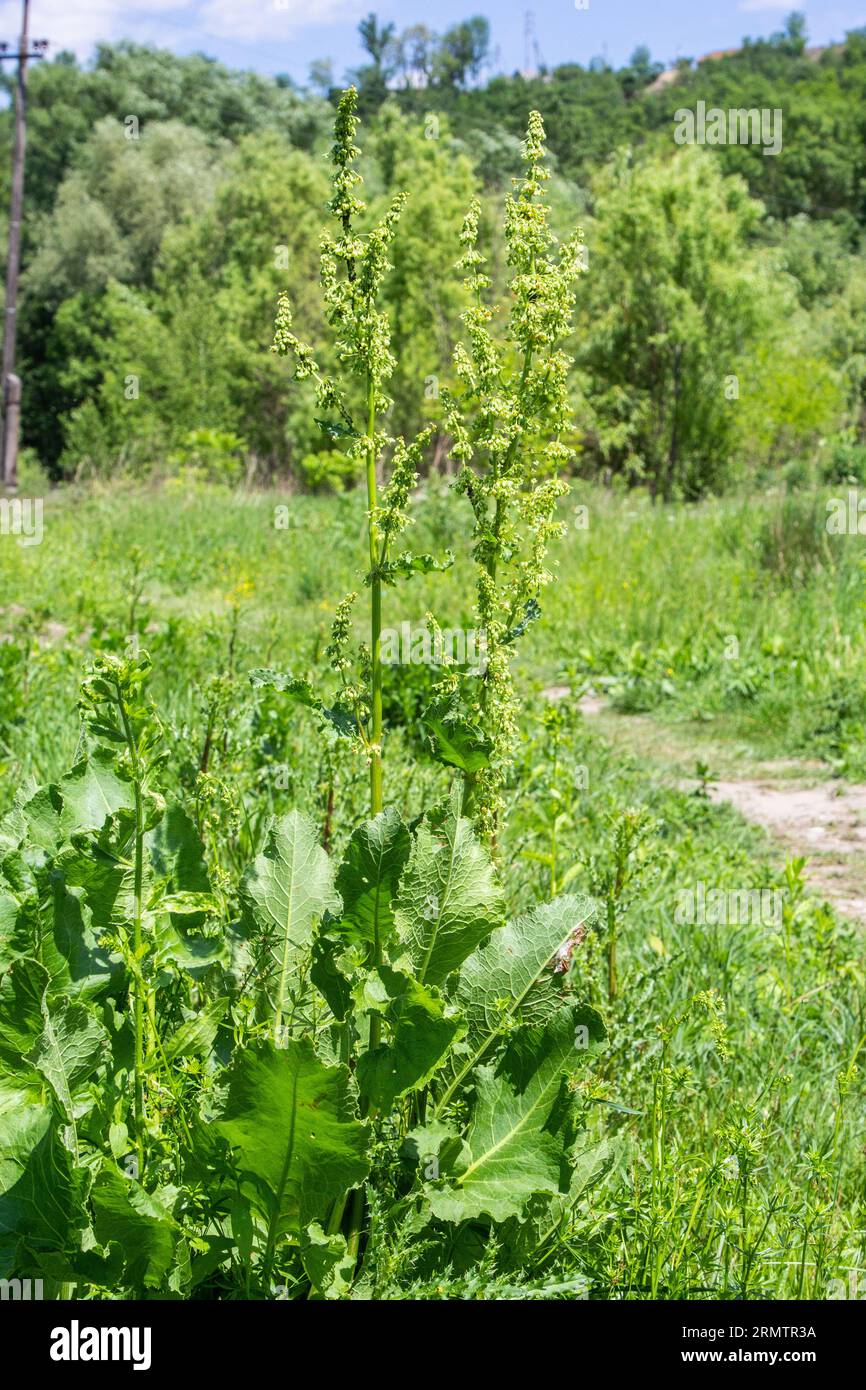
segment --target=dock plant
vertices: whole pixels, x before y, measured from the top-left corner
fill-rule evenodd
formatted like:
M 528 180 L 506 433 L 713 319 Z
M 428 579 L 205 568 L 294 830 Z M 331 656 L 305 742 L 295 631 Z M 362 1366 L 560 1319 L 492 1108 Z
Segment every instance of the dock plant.
M 459 674 L 440 691 L 428 716 L 432 750 L 454 781 L 410 823 L 388 783 L 380 650 L 384 607 L 393 589 L 450 561 L 401 547 L 429 432 L 407 441 L 387 434 L 390 325 L 379 300 L 404 196 L 368 227 L 359 193 L 356 98 L 351 88 L 340 100 L 332 152 L 332 230 L 322 236 L 321 285 L 338 380 L 295 334 L 290 303 L 279 302 L 275 348 L 294 355 L 296 377 L 313 382 L 322 431 L 362 463 L 367 488 L 365 573 L 336 610 L 327 654 L 332 690 L 290 671 L 254 671 L 252 686 L 284 693 L 327 739 L 344 740 L 369 766 L 369 816 L 346 826 L 336 796 L 325 833 L 300 809 L 276 818 L 238 882 L 211 874 L 193 814 L 160 785 L 167 752 L 163 726 L 145 694 L 149 663 L 142 653 L 100 658 L 84 681 L 80 750 L 69 775 L 38 791 L 24 790 L 0 828 L 0 1137 L 5 1155 L 0 1203 L 0 1274 L 46 1279 L 54 1295 L 239 1298 L 376 1297 L 396 1279 L 491 1269 L 525 1278 L 567 1236 L 575 1206 L 604 1162 L 604 1150 L 587 1138 L 585 1083 L 606 1035 L 601 1016 L 572 993 L 569 964 L 595 911 L 590 900 L 569 893 L 508 918 L 508 892 L 491 853 L 516 706 L 510 663 L 514 645 L 538 612 L 546 545 L 556 527 L 557 467 L 566 456 L 565 358 L 557 345 L 567 326 L 579 242 L 554 255 L 542 201 L 544 173 L 541 118 L 530 117 L 524 176 L 505 210 L 512 308 L 498 342 L 477 246 L 478 209 L 468 212 L 462 258 L 477 294 L 444 413 L 461 467 L 456 488 L 472 506 L 478 618 L 489 634 L 489 665 L 471 692 Z M 366 638 L 354 640 L 363 591 Z

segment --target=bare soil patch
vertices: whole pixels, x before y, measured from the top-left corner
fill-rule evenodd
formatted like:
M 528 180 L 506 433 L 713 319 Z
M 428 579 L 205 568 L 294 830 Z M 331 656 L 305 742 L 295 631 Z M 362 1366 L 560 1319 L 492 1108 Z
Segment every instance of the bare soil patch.
M 847 783 L 833 778 L 826 765 L 816 760 L 763 760 L 745 743 L 715 738 L 710 725 L 663 725 L 647 715 L 625 715 L 614 712 L 603 698 L 591 691 L 580 699 L 580 708 L 604 736 L 666 773 L 684 787 L 694 787 L 697 762 L 709 768 L 708 795 L 714 803 L 728 802 L 746 819 L 764 828 L 777 847 L 788 857 L 807 858 L 806 876 L 813 891 L 826 898 L 844 916 L 866 923 L 866 785 Z M 569 693 L 565 687 L 553 687 L 543 692 L 547 699 L 561 699 Z

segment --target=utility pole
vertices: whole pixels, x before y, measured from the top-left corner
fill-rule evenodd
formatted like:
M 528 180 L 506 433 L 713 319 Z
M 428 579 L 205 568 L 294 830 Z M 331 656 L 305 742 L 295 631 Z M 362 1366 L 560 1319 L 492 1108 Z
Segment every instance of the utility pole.
M 44 57 L 48 41 L 36 41 L 31 50 L 29 40 L 29 0 L 23 0 L 22 26 L 17 54 L 8 51 L 8 44 L 0 43 L 0 61 L 17 56 L 18 63 L 14 110 L 13 158 L 2 362 L 3 405 L 2 472 L 6 488 L 13 492 L 17 486 L 17 463 L 20 417 L 21 383 L 15 372 L 18 285 L 20 265 L 26 126 L 26 76 L 28 59 Z
M 525 11 L 524 16 L 524 66 L 521 75 L 527 80 L 532 80 L 538 77 L 543 66 L 543 62 L 536 34 L 535 21 L 535 15 L 533 11 Z

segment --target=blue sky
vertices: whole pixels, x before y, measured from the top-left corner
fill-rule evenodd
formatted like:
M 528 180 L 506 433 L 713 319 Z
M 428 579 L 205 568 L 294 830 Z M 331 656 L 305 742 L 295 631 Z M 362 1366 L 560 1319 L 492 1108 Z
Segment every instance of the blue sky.
M 136 39 L 184 53 L 203 51 L 234 66 L 253 68 L 264 73 L 286 72 L 303 82 L 313 59 L 332 57 L 337 78 L 362 59 L 355 29 L 360 18 L 371 9 L 400 28 L 422 21 L 438 31 L 476 12 L 489 17 L 499 69 L 509 72 L 523 66 L 525 15 L 531 9 L 539 52 L 549 67 L 568 60 L 586 64 L 593 56 L 603 56 L 614 65 L 625 63 L 637 45 L 647 43 L 654 58 L 666 62 L 681 56 L 697 57 L 716 49 L 736 46 L 744 35 L 763 37 L 781 28 L 786 14 L 794 7 L 806 12 L 810 43 L 820 44 L 842 37 L 847 29 L 866 25 L 866 0 L 817 0 L 794 6 L 790 0 L 587 0 L 569 0 L 440 0 L 435 6 L 422 0 L 190 0 L 147 0 L 138 6 L 121 0 L 32 0 L 31 34 L 51 39 L 53 52 L 67 46 L 86 59 L 98 40 Z M 19 28 L 20 0 L 0 0 L 0 37 L 13 38 Z

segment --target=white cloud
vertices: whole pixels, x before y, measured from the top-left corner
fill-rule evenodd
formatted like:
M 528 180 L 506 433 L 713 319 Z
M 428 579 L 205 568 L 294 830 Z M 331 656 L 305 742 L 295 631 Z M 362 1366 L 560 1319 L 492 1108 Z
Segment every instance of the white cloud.
M 190 7 L 198 12 L 198 21 L 203 29 L 215 36 L 241 41 L 280 40 L 312 25 L 330 23 L 355 13 L 359 7 L 355 0 L 203 0 L 203 3 Z
M 773 11 L 789 13 L 800 8 L 794 0 L 740 0 L 738 8 L 741 12 L 756 13 Z
M 160 36 L 160 12 L 177 10 L 176 0 L 148 0 L 148 11 L 133 11 L 119 0 L 88 0 L 84 3 L 77 3 L 73 0 L 36 0 L 31 4 L 30 31 L 32 38 L 47 38 L 50 42 L 49 54 L 55 54 L 63 49 L 70 49 L 83 58 L 97 41 L 111 41 L 127 36 L 147 42 L 157 42 Z M 3 0 L 0 4 L 0 31 L 6 39 L 14 40 L 20 29 L 21 6 L 18 0 Z
M 279 43 L 311 25 L 326 24 L 357 15 L 363 8 L 360 0 L 197 0 L 184 4 L 182 0 L 149 0 L 140 8 L 120 0 L 32 0 L 30 28 L 32 38 L 49 38 L 51 55 L 68 48 L 84 59 L 98 41 L 110 42 L 125 38 L 172 48 L 181 42 L 207 50 L 209 39 L 233 40 L 240 46 L 270 41 Z M 0 36 L 13 41 L 20 30 L 21 0 L 0 0 Z

